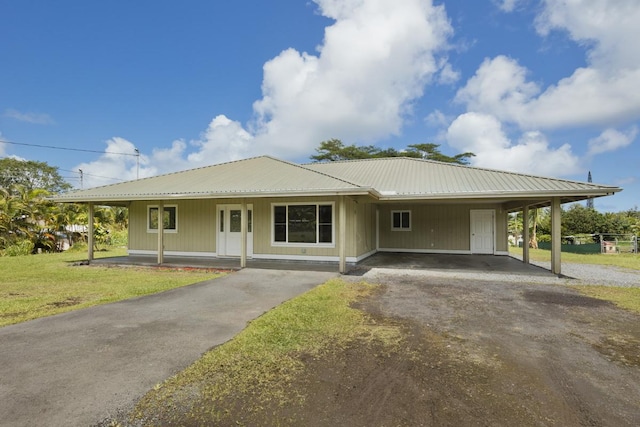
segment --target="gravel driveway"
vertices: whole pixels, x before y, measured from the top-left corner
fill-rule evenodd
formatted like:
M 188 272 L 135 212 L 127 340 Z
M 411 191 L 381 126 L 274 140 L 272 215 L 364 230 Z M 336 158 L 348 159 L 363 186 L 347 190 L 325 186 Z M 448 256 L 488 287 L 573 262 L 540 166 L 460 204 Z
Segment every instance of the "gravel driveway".
M 577 279 L 583 284 L 629 287 L 640 287 L 640 270 L 633 270 L 620 267 L 590 264 L 582 264 L 562 262 L 562 274 L 570 278 Z M 547 270 L 551 269 L 551 262 L 531 261 L 531 264 L 541 267 Z M 515 259 L 522 260 L 521 256 L 510 255 Z M 640 265 L 640 256 L 638 256 L 638 262 Z
M 621 286 L 639 286 L 640 272 L 606 267 L 563 264 L 563 273 L 577 278 L 558 278 L 551 275 L 531 276 L 474 272 L 453 272 L 449 271 L 372 269 L 362 277 L 369 282 L 384 284 L 383 291 L 367 305 L 368 310 L 386 318 L 394 318 L 413 324 L 430 337 L 431 342 L 444 342 L 446 351 L 431 363 L 448 368 L 447 380 L 439 391 L 447 396 L 443 403 L 449 412 L 440 407 L 428 413 L 432 421 L 424 425 L 464 425 L 470 423 L 481 425 L 545 425 L 572 426 L 640 426 L 640 316 L 618 308 L 611 303 L 583 296 L 564 284 L 607 284 Z M 463 418 L 475 412 L 475 418 Z

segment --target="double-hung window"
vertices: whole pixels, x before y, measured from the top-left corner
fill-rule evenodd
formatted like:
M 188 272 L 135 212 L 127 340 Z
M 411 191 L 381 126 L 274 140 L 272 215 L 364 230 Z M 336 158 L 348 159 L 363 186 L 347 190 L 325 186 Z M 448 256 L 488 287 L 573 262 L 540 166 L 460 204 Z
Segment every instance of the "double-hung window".
M 175 205 L 163 206 L 163 227 L 164 231 L 169 232 L 177 232 L 177 206 Z M 148 206 L 147 219 L 147 232 L 157 232 L 158 228 L 158 218 L 159 206 Z
M 333 203 L 319 204 L 272 204 L 273 244 L 312 245 L 334 245 L 334 207 Z
M 398 210 L 396 211 L 391 211 L 391 230 L 396 231 L 411 231 L 411 211 L 407 210 Z

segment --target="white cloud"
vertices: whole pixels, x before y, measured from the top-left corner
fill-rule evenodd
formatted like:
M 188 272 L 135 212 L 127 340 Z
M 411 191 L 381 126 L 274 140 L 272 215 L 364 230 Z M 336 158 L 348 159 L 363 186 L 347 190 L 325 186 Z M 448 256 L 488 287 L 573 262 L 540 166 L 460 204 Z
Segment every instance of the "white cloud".
M 578 68 L 570 75 L 543 89 L 536 83 L 527 80 L 529 72 L 513 59 L 500 56 L 486 60 L 481 64 L 476 73 L 458 93 L 455 100 L 466 104 L 468 110 L 491 114 L 504 121 L 514 123 L 524 129 L 546 129 L 579 126 L 614 126 L 640 118 L 640 93 L 637 89 L 640 84 L 640 44 L 629 41 L 640 39 L 640 9 L 636 0 L 588 0 L 582 1 L 546 0 L 536 23 L 540 35 L 547 35 L 553 30 L 565 31 L 571 39 L 585 46 L 588 66 Z
M 448 85 L 456 83 L 460 78 L 460 72 L 453 69 L 449 63 L 445 63 L 443 67 L 441 68 L 440 73 L 438 79 L 438 83 Z
M 551 147 L 542 133 L 533 131 L 525 132 L 517 143 L 513 143 L 506 135 L 499 120 L 491 115 L 470 112 L 463 114 L 451 123 L 446 135 L 448 144 L 462 152 L 473 152 L 476 156 L 471 160 L 474 166 L 540 175 L 555 176 L 570 175 L 580 171 L 580 159 L 573 154 L 569 145 L 565 144 L 558 148 Z
M 290 158 L 310 153 L 320 141 L 334 137 L 350 142 L 368 141 L 400 133 L 404 121 L 411 109 L 411 102 L 422 96 L 424 87 L 447 62 L 441 63 L 435 55 L 447 47 L 447 39 L 452 32 L 443 7 L 432 5 L 431 1 L 417 0 L 348 0 L 344 1 L 316 0 L 322 14 L 337 21 L 326 29 L 323 44 L 318 47 L 318 56 L 287 49 L 264 65 L 263 97 L 254 104 L 257 120 L 252 129 L 256 137 L 254 151 L 265 151 Z M 448 78 L 453 78 L 453 70 L 447 68 L 443 73 Z
M 433 127 L 444 127 L 448 126 L 451 121 L 446 115 L 439 110 L 435 110 L 425 117 L 424 122 Z
M 502 120 L 514 121 L 518 122 L 523 120 L 525 116 L 525 107 L 540 90 L 536 83 L 528 82 L 526 78 L 528 71 L 519 65 L 516 60 L 502 55 L 492 59 L 486 58 L 473 76 L 468 80 L 466 85 L 457 92 L 455 101 L 465 103 L 468 110 L 491 114 Z
M 601 133 L 598 137 L 590 140 L 588 144 L 588 155 L 594 155 L 607 152 L 614 151 L 618 149 L 623 148 L 631 144 L 637 136 L 638 128 L 634 126 L 625 133 L 623 133 L 614 129 L 607 129 Z
M 105 142 L 107 146 L 104 153 L 95 161 L 82 163 L 76 166 L 73 170 L 82 170 L 83 174 L 83 187 L 87 188 L 102 185 L 112 184 L 122 181 L 136 179 L 138 174 L 137 165 L 138 158 L 135 155 L 135 145 L 126 139 L 119 137 L 114 137 Z M 152 176 L 158 173 L 158 169 L 149 165 L 149 158 L 141 154 L 139 158 L 140 164 L 139 174 L 140 178 Z
M 431 0 L 314 0 L 321 14 L 336 21 L 325 29 L 324 38 L 315 55 L 289 48 L 263 65 L 262 98 L 253 103 L 254 117 L 246 126 L 223 115 L 216 116 L 198 139 L 187 144 L 182 140 L 174 141 L 170 148 L 156 150 L 141 162 L 140 176 L 202 166 L 264 154 L 295 160 L 312 152 L 322 140 L 338 137 L 348 143 L 366 142 L 400 133 L 405 120 L 411 117 L 411 103 L 422 97 L 425 86 L 436 78 L 441 83 L 451 84 L 459 78 L 459 73 L 451 68 L 444 56 L 452 30 L 443 6 L 434 6 Z M 78 166 L 97 174 L 130 179 L 135 178 L 135 158 L 127 158 L 116 161 L 103 154 L 97 161 Z M 119 149 L 133 150 L 134 144 L 119 137 L 106 141 L 109 148 L 122 145 Z
M 494 3 L 496 3 L 497 7 L 504 12 L 512 12 L 516 7 L 523 0 L 494 0 Z
M 223 115 L 219 115 L 211 121 L 206 131 L 201 134 L 201 139 L 197 141 L 193 141 L 192 144 L 198 147 L 198 151 L 188 155 L 188 163 L 193 167 L 213 164 L 231 160 L 236 160 L 247 157 L 251 147 L 251 143 L 253 139 L 252 135 L 244 129 L 240 123 L 229 119 Z
M 640 65 L 640 45 L 632 41 L 640 40 L 640 11 L 637 0 L 585 0 L 581 1 L 551 0 L 545 0 L 543 9 L 536 20 L 536 28 L 541 35 L 547 35 L 553 30 L 566 31 L 572 40 L 590 47 L 588 53 L 591 66 L 603 70 L 613 72 L 617 69 L 637 69 Z
M 23 113 L 14 109 L 6 109 L 4 115 L 6 117 L 14 119 L 20 121 L 33 124 L 48 125 L 55 124 L 55 121 L 47 114 L 41 113 L 27 112 Z

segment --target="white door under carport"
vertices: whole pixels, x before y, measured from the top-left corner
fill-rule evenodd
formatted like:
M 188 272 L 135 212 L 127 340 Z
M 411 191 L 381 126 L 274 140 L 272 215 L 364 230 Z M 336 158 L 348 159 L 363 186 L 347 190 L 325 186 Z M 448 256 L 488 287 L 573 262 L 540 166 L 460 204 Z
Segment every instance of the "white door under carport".
M 484 209 L 480 210 L 470 210 L 470 229 L 471 233 L 470 240 L 470 249 L 472 254 L 494 254 L 495 250 L 495 210 Z

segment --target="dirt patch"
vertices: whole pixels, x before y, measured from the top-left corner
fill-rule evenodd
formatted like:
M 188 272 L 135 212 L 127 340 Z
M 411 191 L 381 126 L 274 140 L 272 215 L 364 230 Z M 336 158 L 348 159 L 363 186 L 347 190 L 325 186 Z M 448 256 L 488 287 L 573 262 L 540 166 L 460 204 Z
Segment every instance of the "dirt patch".
M 383 285 L 377 293 L 357 304 L 357 308 L 366 312 L 375 324 L 398 326 L 403 331 L 401 340 L 392 346 L 369 340 L 355 340 L 343 348 L 330 350 L 321 357 L 298 355 L 305 367 L 301 374 L 291 380 L 289 404 L 269 403 L 255 395 L 237 394 L 216 404 L 216 412 L 223 414 L 215 425 L 399 426 L 638 426 L 640 420 L 640 316 L 617 308 L 611 304 L 583 296 L 568 288 L 557 286 L 485 282 L 470 280 L 396 275 L 377 278 Z M 172 425 L 156 418 L 157 424 Z
M 68 297 L 63 300 L 50 303 L 46 304 L 49 306 L 52 306 L 57 308 L 64 307 L 72 306 L 80 304 L 83 300 L 79 297 Z
M 611 305 L 611 302 L 576 294 L 569 294 L 565 292 L 538 290 L 528 290 L 523 293 L 523 295 L 526 301 L 547 304 L 557 304 L 566 306 L 589 307 L 598 307 Z

